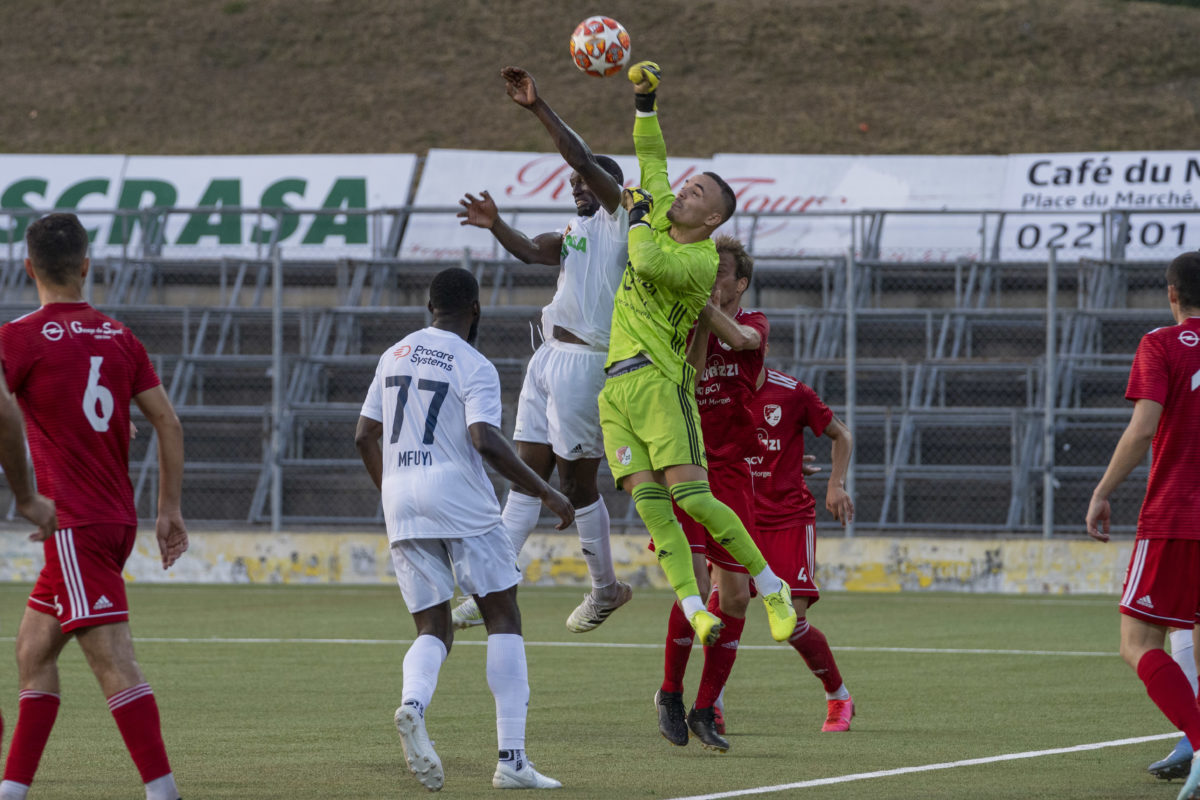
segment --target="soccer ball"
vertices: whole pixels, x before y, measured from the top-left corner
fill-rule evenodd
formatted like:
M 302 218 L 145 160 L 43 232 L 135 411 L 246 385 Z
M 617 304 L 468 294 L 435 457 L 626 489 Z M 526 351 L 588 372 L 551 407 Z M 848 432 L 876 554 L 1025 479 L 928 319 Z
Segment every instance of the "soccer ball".
M 594 16 L 586 19 L 577 26 L 570 40 L 570 53 L 577 67 L 587 74 L 596 77 L 604 77 L 623 71 L 629 60 L 630 54 L 630 37 L 622 25 L 612 18 L 603 16 Z

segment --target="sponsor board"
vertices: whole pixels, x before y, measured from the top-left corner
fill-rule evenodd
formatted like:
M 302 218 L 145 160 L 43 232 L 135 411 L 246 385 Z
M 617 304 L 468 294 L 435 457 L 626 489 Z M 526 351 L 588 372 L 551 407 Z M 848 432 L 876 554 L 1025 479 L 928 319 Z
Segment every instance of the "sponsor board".
M 381 246 L 386 226 L 376 225 L 365 211 L 406 205 L 416 163 L 414 154 L 386 155 L 162 156 L 0 156 L 0 247 L 10 245 L 22 252 L 24 229 L 38 213 L 53 208 L 76 211 L 90 234 L 93 257 L 139 252 L 148 240 L 163 257 L 263 256 L 275 242 L 292 254 L 319 257 L 370 256 Z M 278 213 L 197 212 L 179 211 L 160 218 L 148 213 L 113 214 L 113 209 L 128 212 L 162 207 L 194 208 L 198 207 L 278 209 Z M 329 214 L 290 214 L 286 209 L 323 209 Z
M 485 189 L 495 202 L 502 220 L 530 237 L 549 232 L 562 232 L 567 222 L 576 212 L 570 184 L 571 169 L 557 153 L 506 152 L 433 149 L 427 156 L 414 202 L 420 207 L 458 208 L 459 202 L 468 192 L 478 198 Z M 463 225 L 452 213 L 419 214 L 409 222 L 400 255 L 409 259 L 460 260 L 466 248 L 475 257 L 488 259 L 509 258 L 488 230 Z M 668 173 L 675 191 L 691 176 L 712 168 L 710 159 L 671 158 L 668 162 Z M 631 155 L 614 155 L 624 174 L 626 187 L 639 184 L 637 159 Z M 530 212 L 526 209 L 562 207 L 559 213 Z
M 865 231 L 856 236 L 854 212 L 871 210 L 938 211 L 945 209 L 979 209 L 997 206 L 1005 171 L 1005 158 L 998 156 L 848 156 L 717 154 L 712 167 L 728 181 L 738 197 L 738 215 L 730 232 L 751 244 L 755 255 L 800 256 L 844 255 L 853 245 L 861 244 Z M 879 258 L 886 260 L 946 261 L 979 254 L 981 240 L 979 215 L 911 214 L 888 214 L 879 237 Z M 784 218 L 759 215 L 765 212 L 801 212 L 801 217 Z
M 1200 152 L 1184 151 L 1130 152 L 1019 154 L 1008 156 L 1002 207 L 1024 212 L 1007 225 L 1001 237 L 1000 256 L 1007 259 L 1045 259 L 1048 248 L 1060 248 L 1061 259 L 1101 258 L 1121 249 L 1132 260 L 1168 260 L 1182 251 L 1200 247 L 1200 213 L 1196 213 L 1200 187 Z M 1113 226 L 1104 211 L 1129 210 L 1127 226 Z
M 1132 541 L 1105 544 L 1092 541 L 937 539 L 833 536 L 821 539 L 816 581 L 822 589 L 840 591 L 891 592 L 928 590 L 1017 594 L 1110 594 L 1116 602 L 1132 549 Z M 391 584 L 395 579 L 387 538 L 381 533 L 207 533 L 192 538 L 188 552 L 169 570 L 163 572 L 152 528 L 141 531 L 124 573 L 128 581 L 167 583 L 280 583 Z M 529 538 L 518 561 L 527 584 L 588 586 L 588 571 L 575 535 L 538 532 Z M 668 588 L 665 577 L 641 535 L 613 535 L 613 559 L 618 577 L 635 585 Z M 29 542 L 24 532 L 0 532 L 0 581 L 33 582 L 42 566 L 42 546 Z

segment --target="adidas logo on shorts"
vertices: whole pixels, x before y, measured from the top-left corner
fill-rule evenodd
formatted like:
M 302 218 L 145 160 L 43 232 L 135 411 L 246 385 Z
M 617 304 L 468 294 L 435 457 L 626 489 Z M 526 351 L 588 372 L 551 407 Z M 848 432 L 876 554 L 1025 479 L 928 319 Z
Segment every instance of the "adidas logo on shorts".
M 579 453 L 580 455 L 583 451 L 582 444 L 576 444 L 570 452 L 573 454 Z
M 1154 608 L 1153 604 L 1149 595 L 1145 595 L 1137 600 L 1136 603 L 1138 605 L 1150 609 Z
M 113 604 L 106 596 L 102 595 L 94 604 L 92 608 L 93 611 L 99 611 L 111 608 Z

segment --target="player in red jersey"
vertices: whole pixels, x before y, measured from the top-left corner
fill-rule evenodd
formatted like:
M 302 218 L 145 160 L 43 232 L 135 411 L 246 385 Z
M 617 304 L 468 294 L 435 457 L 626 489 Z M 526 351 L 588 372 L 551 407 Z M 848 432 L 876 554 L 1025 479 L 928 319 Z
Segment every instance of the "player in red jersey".
M 1163 649 L 1168 627 L 1194 630 L 1200 609 L 1200 505 L 1200 475 L 1196 468 L 1200 461 L 1200 253 L 1192 252 L 1177 256 L 1167 268 L 1168 300 L 1176 325 L 1157 329 L 1143 336 L 1134 358 L 1125 397 L 1135 403 L 1131 418 L 1117 445 L 1106 471 L 1095 488 L 1086 515 L 1087 533 L 1096 540 L 1109 541 L 1110 495 L 1141 461 L 1152 444 L 1152 461 L 1145 497 L 1139 514 L 1136 538 L 1120 604 L 1121 655 L 1143 682 L 1151 699 L 1172 723 L 1185 733 L 1194 751 L 1200 748 L 1200 708 L 1183 671 Z M 1200 798 L 1200 757 L 1193 756 L 1190 773 L 1178 798 Z
M 766 378 L 748 406 L 755 421 L 758 449 L 752 459 L 755 505 L 755 539 L 771 567 L 780 575 L 788 575 L 798 622 L 789 641 L 824 686 L 827 702 L 827 715 L 822 732 L 848 731 L 855 708 L 824 634 L 807 621 L 806 612 L 820 597 L 815 580 L 815 538 L 816 502 L 804 479 L 804 428 L 829 438 L 832 444 L 832 466 L 825 497 L 825 508 L 842 526 L 853 519 L 854 505 L 844 486 L 853 447 L 852 434 L 812 389 L 785 373 L 768 368 Z M 742 608 L 749 602 L 748 579 L 737 583 L 739 595 L 731 600 Z M 718 561 L 720 569 L 737 571 L 737 564 Z
M 769 324 L 764 314 L 742 310 L 738 304 L 752 277 L 753 261 L 739 241 L 732 236 L 719 236 L 714 241 L 720 259 L 711 299 L 699 316 L 687 357 L 697 374 L 696 395 L 708 463 L 709 482 L 714 496 L 733 510 L 749 530 L 753 531 L 753 499 L 749 466 L 744 458 L 751 454 L 754 427 L 746 407 L 761 376 Z M 712 595 L 706 562 L 718 556 L 735 564 L 739 563 L 709 536 L 706 529 L 676 508 L 676 516 L 683 527 L 692 550 L 694 568 L 702 597 L 709 596 L 708 609 L 724 624 L 715 643 L 704 647 L 704 666 L 696 702 L 685 718 L 681 685 L 693 642 L 693 630 L 678 603 L 673 604 L 668 622 L 663 683 L 655 698 L 661 734 L 675 745 L 687 745 L 690 730 L 706 748 L 725 752 L 730 746 L 717 729 L 714 704 L 732 666 L 745 620 L 746 605 L 731 612 Z
M 107 699 L 113 717 L 145 784 L 147 800 L 177 800 L 178 794 L 163 743 L 156 700 L 135 659 L 121 569 L 134 545 L 137 521 L 128 471 L 130 401 L 134 401 L 158 434 L 159 489 L 156 533 L 164 570 L 187 549 L 187 535 L 180 511 L 183 451 L 181 426 L 142 345 L 128 328 L 84 303 L 82 289 L 89 266 L 87 233 L 73 214 L 52 214 L 31 224 L 26 233 L 28 256 L 24 264 L 37 286 L 41 309 L 0 327 L 0 355 L 7 384 L 24 411 L 38 487 L 56 502 L 59 528 L 44 543 L 45 565 L 32 592 L 18 632 L 16 645 L 20 688 L 19 714 L 0 789 L 0 800 L 24 800 L 60 707 L 57 658 L 71 636 L 77 639 Z

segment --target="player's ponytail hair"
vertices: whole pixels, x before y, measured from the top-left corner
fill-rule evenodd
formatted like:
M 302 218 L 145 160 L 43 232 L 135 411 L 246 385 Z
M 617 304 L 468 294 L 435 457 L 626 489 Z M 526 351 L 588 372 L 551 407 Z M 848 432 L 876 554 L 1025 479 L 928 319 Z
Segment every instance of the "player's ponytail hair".
M 1185 308 L 1200 309 L 1200 252 L 1193 251 L 1179 255 L 1168 266 L 1166 276 L 1167 284 L 1176 288 L 1180 305 Z
M 88 235 L 76 215 L 68 213 L 55 213 L 43 217 L 30 224 L 25 233 L 28 254 L 37 275 L 45 281 L 60 286 L 67 285 L 82 278 L 83 264 L 87 256 L 89 244 Z
M 728 235 L 720 235 L 713 240 L 718 254 L 728 253 L 734 258 L 736 266 L 735 279 L 745 278 L 749 284 L 753 275 L 753 259 L 746 250 L 742 242 L 734 236 Z

